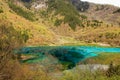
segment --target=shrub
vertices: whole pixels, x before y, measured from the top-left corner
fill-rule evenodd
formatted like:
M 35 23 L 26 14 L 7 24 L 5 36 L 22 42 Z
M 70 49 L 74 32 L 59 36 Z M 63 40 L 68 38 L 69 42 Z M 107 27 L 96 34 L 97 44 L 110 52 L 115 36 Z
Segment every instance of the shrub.
M 109 77 L 116 76 L 120 76 L 120 65 L 114 66 L 112 62 L 111 63 L 108 70 L 107 69 L 106 76 Z
M 103 70 L 99 70 L 99 69 L 95 71 L 93 70 L 85 69 L 81 69 L 78 67 L 77 67 L 72 70 L 64 71 L 63 73 L 63 77 L 62 75 L 59 79 L 58 77 L 58 80 L 119 80 L 120 78 L 119 74 L 118 76 L 116 75 L 109 77 L 108 78 L 105 74 L 105 71 Z
M 55 26 L 59 26 L 62 22 L 62 20 L 57 19 L 54 24 Z
M 80 15 L 82 19 L 87 19 L 87 16 L 83 15 Z
M 113 12 L 113 14 L 118 13 L 120 13 L 120 9 L 117 9 L 117 10 Z
M 79 13 L 69 0 L 64 1 L 60 0 L 49 0 L 48 3 L 48 7 L 47 11 L 48 13 L 46 14 L 49 14 L 53 12 L 55 13 L 53 15 L 55 16 L 60 14 L 60 15 L 65 17 L 61 20 L 59 20 L 59 18 L 55 21 L 55 25 L 58 26 L 63 22 L 66 24 L 67 23 L 74 31 L 77 25 L 78 26 L 82 25 L 82 21 L 79 19 L 80 17 Z
M 3 11 L 4 10 L 0 9 L 0 13 L 3 13 Z
M 28 38 L 26 39 L 27 34 L 26 33 L 22 34 L 20 33 L 22 32 L 15 29 L 14 28 L 13 26 L 6 21 L 2 20 L 0 20 L 1 21 L 0 28 L 0 38 L 1 36 L 0 41 L 0 79 L 6 80 L 10 79 L 8 80 L 15 80 L 13 79 L 14 75 L 15 77 L 19 75 L 19 76 L 22 75 L 22 72 L 20 75 L 16 72 L 18 72 L 20 68 L 19 67 L 20 64 L 18 63 L 16 59 L 16 55 L 13 54 L 13 51 L 14 49 L 19 47 L 23 45 Z M 16 79 L 18 80 L 20 78 Z
M 31 21 L 35 21 L 35 15 L 31 12 L 23 9 L 23 8 L 16 5 L 11 2 L 9 2 L 9 7 L 15 12 L 19 15 Z
M 105 36 L 107 39 L 113 39 L 119 36 L 117 35 L 119 34 L 107 32 L 106 31 Z
M 22 34 L 21 31 L 18 31 L 13 28 L 13 26 L 6 26 L 5 24 L 0 26 L 0 30 L 1 34 L 0 35 L 1 35 L 0 44 L 0 50 L 6 51 L 10 50 L 14 50 L 12 49 L 19 47 L 22 43 L 26 42 L 26 41 L 28 38 L 27 32 L 24 31 Z

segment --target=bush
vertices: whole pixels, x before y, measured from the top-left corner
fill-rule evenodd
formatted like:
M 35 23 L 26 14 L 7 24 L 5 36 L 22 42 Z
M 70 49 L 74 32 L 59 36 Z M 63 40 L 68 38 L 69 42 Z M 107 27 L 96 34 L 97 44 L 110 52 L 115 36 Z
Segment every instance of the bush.
M 106 38 L 109 39 L 113 39 L 118 37 L 120 35 L 115 33 L 106 32 L 105 35 Z
M 16 58 L 16 55 L 13 54 L 13 50 L 23 45 L 28 38 L 28 36 L 26 40 L 27 33 L 26 35 L 26 33 L 22 33 L 21 35 L 21 31 L 19 31 L 15 29 L 14 28 L 11 24 L 6 21 L 2 20 L 0 20 L 1 24 L 0 25 L 0 38 L 1 36 L 0 41 L 0 79 L 5 80 L 9 80 L 7 79 L 11 80 L 15 80 L 12 78 L 18 76 L 22 75 L 22 73 L 20 74 L 16 73 L 19 72 L 19 68 L 20 70 L 19 65 L 21 65 L 17 62 Z M 17 80 L 20 78 L 16 79 Z
M 3 11 L 4 10 L 0 9 L 0 13 L 3 13 Z
M 80 17 L 79 13 L 69 0 L 65 1 L 61 0 L 49 0 L 48 3 L 48 7 L 47 11 L 48 13 L 46 14 L 49 14 L 53 12 L 55 13 L 53 15 L 55 16 L 60 14 L 60 15 L 65 17 L 61 20 L 59 20 L 58 16 L 57 18 L 58 18 L 55 22 L 55 25 L 58 26 L 63 22 L 66 24 L 68 24 L 74 31 L 77 25 L 78 26 L 82 25 L 81 21 L 82 22 L 79 18 L 80 18 Z
M 57 19 L 54 24 L 55 26 L 59 26 L 62 22 L 62 20 Z
M 107 69 L 106 76 L 109 77 L 116 76 L 120 76 L 120 65 L 114 66 L 113 63 L 111 63 L 108 70 Z
M 87 19 L 87 16 L 83 15 L 80 15 L 82 19 Z
M 12 25 L 10 26 L 9 26 L 5 24 L 4 25 L 0 25 L 0 30 L 1 34 L 0 35 L 1 35 L 0 44 L 0 50 L 6 51 L 10 50 L 10 51 L 14 49 L 15 48 L 19 47 L 21 45 L 25 42 L 26 42 L 26 41 L 28 38 L 28 36 L 26 32 L 24 30 L 24 33 L 21 33 L 21 31 L 18 31 L 14 29 Z
M 19 15 L 31 21 L 35 21 L 35 15 L 31 12 L 23 9 L 23 8 L 16 5 L 11 2 L 9 2 L 9 7 L 15 12 Z
M 120 9 L 119 9 L 115 11 L 114 10 L 113 14 L 118 13 L 120 13 Z
M 120 78 L 120 76 L 115 75 L 110 77 L 108 77 L 105 75 L 105 71 L 103 70 L 99 70 L 99 69 L 95 71 L 93 70 L 85 69 L 81 69 L 78 67 L 77 67 L 72 70 L 68 70 L 63 72 L 63 76 L 62 76 L 56 80 L 119 80 Z

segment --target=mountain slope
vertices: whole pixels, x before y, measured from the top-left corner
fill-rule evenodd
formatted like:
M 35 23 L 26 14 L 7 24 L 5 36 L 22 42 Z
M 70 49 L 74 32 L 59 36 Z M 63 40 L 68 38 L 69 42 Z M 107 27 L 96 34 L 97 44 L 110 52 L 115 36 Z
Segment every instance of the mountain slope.
M 66 0 L 66 1 L 56 0 L 55 2 L 54 0 L 29 0 L 29 2 L 27 0 L 21 0 L 24 1 L 26 3 L 26 1 L 29 3 L 29 7 L 31 6 L 31 7 L 34 7 L 35 9 L 41 9 L 40 4 L 41 6 L 44 5 L 45 8 L 45 6 L 49 8 L 49 12 L 52 8 L 50 9 L 50 6 L 49 5 L 51 4 L 51 7 L 53 7 L 55 9 L 55 8 L 60 11 L 60 12 L 57 13 L 60 13 L 65 11 L 60 10 L 60 8 L 64 7 L 63 9 L 67 9 L 67 11 L 70 11 L 70 10 L 68 10 L 68 9 L 71 9 L 71 11 L 75 10 L 75 9 L 73 9 L 73 6 L 76 7 L 77 10 L 80 12 L 80 14 L 86 15 L 88 17 L 88 19 L 92 19 L 92 20 L 99 20 L 109 24 L 117 25 L 120 26 L 119 24 L 120 24 L 120 8 L 119 7 L 113 6 L 112 5 L 101 5 L 101 4 L 94 4 L 94 3 L 84 2 L 80 0 Z M 59 7 L 58 9 L 56 7 L 58 6 Z M 64 6 L 67 5 L 67 7 Z M 67 7 L 70 7 L 67 9 Z M 68 4 L 65 4 L 68 3 Z M 69 4 L 69 6 L 68 5 Z M 71 4 L 73 4 L 71 5 Z M 74 5 L 72 6 L 72 5 Z M 60 6 L 62 6 L 60 7 Z M 59 3 L 59 4 L 58 3 Z M 70 6 L 71 6 L 71 7 Z
M 0 1 L 1 5 L 0 4 L 1 9 L 2 7 L 3 13 L 0 13 L 0 19 L 3 20 L 3 19 L 6 20 L 12 24 L 16 29 L 23 30 L 27 30 L 29 32 L 30 38 L 27 43 L 29 45 L 38 45 L 43 44 L 52 43 L 52 41 L 54 41 L 55 34 L 44 25 L 45 24 L 39 23 L 35 21 L 34 22 L 26 19 L 24 17 L 20 16 L 14 11 L 10 8 L 9 9 L 9 5 L 4 1 Z M 25 15 L 27 15 L 26 13 Z
M 87 2 L 83 2 L 79 0 L 71 0 L 73 4 L 80 12 L 81 13 L 87 16 L 88 16 L 88 18 L 95 20 L 100 20 L 105 22 L 109 24 L 116 25 L 120 26 L 120 10 L 119 12 L 120 8 L 115 6 L 109 5 L 104 5 L 91 3 Z
M 58 45 L 66 43 L 68 44 L 75 43 L 83 42 L 88 43 L 105 43 L 113 45 L 120 45 L 120 40 L 119 42 L 120 36 L 120 28 L 118 27 L 119 19 L 120 18 L 116 16 L 119 16 L 119 8 L 107 5 L 100 5 L 86 2 L 82 2 L 78 0 L 67 0 L 65 1 L 57 0 L 15 0 L 10 1 L 8 0 L 7 2 L 5 1 L 1 1 L 0 17 L 1 20 L 4 19 L 12 23 L 16 29 L 25 30 L 27 31 L 30 37 L 26 44 L 29 45 L 33 46 L 38 45 L 49 45 L 51 44 Z M 116 23 L 111 23 L 114 22 Z M 118 19 L 118 23 L 117 21 Z

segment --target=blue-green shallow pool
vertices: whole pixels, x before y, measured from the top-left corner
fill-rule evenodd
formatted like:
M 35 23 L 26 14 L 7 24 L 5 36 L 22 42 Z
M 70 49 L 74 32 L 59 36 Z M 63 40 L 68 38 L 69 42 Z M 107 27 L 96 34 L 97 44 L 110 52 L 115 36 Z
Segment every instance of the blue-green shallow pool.
M 95 53 L 103 53 L 101 52 L 112 53 L 110 52 L 115 53 L 120 53 L 120 47 L 116 48 L 112 47 L 113 48 L 104 47 L 88 46 L 61 46 L 57 47 L 53 46 L 55 47 L 49 46 L 42 46 L 40 47 L 24 47 L 18 50 L 17 52 L 18 54 L 22 54 L 33 55 L 34 57 L 35 58 L 31 58 L 23 61 L 21 62 L 35 63 L 40 62 L 45 59 L 50 57 L 47 55 L 50 55 L 56 58 L 59 62 L 64 63 L 62 62 L 68 63 L 72 63 L 70 64 L 74 65 L 81 61 L 86 59 L 87 58 L 97 56 L 99 55 Z

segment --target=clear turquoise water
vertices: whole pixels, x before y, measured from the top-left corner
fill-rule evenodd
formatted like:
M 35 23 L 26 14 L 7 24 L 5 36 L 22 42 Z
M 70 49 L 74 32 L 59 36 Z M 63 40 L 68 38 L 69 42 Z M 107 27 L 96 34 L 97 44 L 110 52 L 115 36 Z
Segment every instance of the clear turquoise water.
M 99 53 L 103 52 L 107 52 L 110 53 L 108 52 L 112 53 L 110 52 L 116 53 L 120 53 L 120 47 L 115 48 L 111 47 L 98 47 L 86 46 L 81 46 L 78 48 L 83 49 L 87 52 Z
M 36 57 L 26 60 L 25 60 L 22 62 L 35 63 L 40 62 L 45 59 L 48 58 L 50 59 L 51 58 L 47 55 L 50 55 L 56 58 L 57 60 L 58 58 L 58 61 L 62 63 L 62 62 L 66 62 L 74 64 L 74 65 L 81 61 L 86 59 L 92 57 L 98 56 L 99 55 L 95 53 L 100 53 L 98 54 L 105 52 L 107 53 L 105 54 L 112 53 L 110 52 L 115 53 L 120 53 L 120 47 L 117 48 L 113 47 L 104 47 L 88 46 L 61 46 L 57 47 L 47 46 L 42 46 L 40 47 L 24 47 L 20 49 L 18 49 L 20 50 L 16 52 L 19 54 L 26 54 L 30 55 L 29 54 L 34 56 Z

